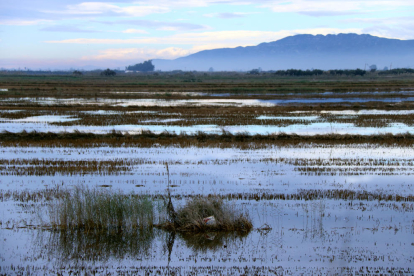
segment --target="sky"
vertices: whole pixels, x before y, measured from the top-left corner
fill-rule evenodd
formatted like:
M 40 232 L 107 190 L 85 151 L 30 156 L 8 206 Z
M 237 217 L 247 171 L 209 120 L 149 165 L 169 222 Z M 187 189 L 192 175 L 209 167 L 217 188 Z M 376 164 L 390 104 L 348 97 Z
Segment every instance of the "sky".
M 204 0 L 120 0 L 89 2 L 78 0 L 0 0 L 0 68 L 29 69 L 87 69 L 102 68 L 123 69 L 128 66 L 150 59 L 173 59 L 191 54 L 202 50 L 218 48 L 256 45 L 260 43 L 274 41 L 297 34 L 331 34 L 346 33 L 369 34 L 376 36 L 406 40 L 414 39 L 414 0 L 386 0 L 382 1 L 368 0 L 359 1 L 349 0 Z

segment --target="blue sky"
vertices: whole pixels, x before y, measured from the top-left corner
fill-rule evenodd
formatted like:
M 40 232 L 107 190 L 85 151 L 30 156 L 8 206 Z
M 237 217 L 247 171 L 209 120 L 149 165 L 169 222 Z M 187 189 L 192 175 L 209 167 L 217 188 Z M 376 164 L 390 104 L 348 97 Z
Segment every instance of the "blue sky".
M 414 39 L 414 0 L 361 1 L 347 0 L 254 0 L 145 0 L 137 1 L 129 0 L 89 2 L 77 0 L 0 0 L 0 68 L 60 69 L 101 67 L 120 68 L 146 60 L 160 58 L 173 59 L 206 49 L 255 45 L 260 43 L 273 41 L 296 34 L 312 34 L 365 33 L 377 36 L 400 39 Z

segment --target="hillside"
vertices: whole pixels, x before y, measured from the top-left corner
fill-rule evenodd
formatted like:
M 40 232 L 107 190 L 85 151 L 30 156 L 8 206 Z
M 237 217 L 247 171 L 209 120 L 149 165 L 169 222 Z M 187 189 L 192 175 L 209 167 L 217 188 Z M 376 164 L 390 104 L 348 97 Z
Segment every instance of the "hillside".
M 376 64 L 380 70 L 385 67 L 406 67 L 414 65 L 414 40 L 402 40 L 382 38 L 365 34 L 361 35 L 353 34 L 339 34 L 337 35 L 297 35 L 288 37 L 268 43 L 262 43 L 256 46 L 217 49 L 201 51 L 191 55 L 173 60 L 163 60 L 159 59 L 153 60 L 156 70 L 191 70 L 206 71 L 212 66 L 216 71 L 228 70 L 232 71 L 247 70 L 260 67 L 264 70 L 297 69 L 310 69 L 314 68 L 327 70 L 332 69 L 364 69 L 365 64 L 371 65 Z

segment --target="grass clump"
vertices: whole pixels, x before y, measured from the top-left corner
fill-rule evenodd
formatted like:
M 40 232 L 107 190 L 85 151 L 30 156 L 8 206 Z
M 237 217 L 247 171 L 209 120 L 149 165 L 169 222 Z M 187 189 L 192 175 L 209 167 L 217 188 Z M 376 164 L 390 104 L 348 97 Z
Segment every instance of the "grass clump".
M 125 194 L 102 189 L 85 187 L 86 186 L 78 186 L 71 190 L 67 190 L 61 198 L 57 200 L 52 204 L 49 212 L 51 225 L 54 229 L 96 231 L 97 230 L 129 230 L 137 228 L 150 228 L 153 226 L 154 214 L 154 203 L 148 196 L 132 194 Z
M 248 232 L 253 228 L 251 221 L 248 216 L 232 205 L 218 197 L 196 197 L 191 199 L 183 206 L 177 210 L 177 223 L 179 226 L 177 230 L 182 231 L 202 232 L 205 231 L 231 231 Z M 204 218 L 214 216 L 216 223 L 213 225 L 207 225 L 203 220 Z

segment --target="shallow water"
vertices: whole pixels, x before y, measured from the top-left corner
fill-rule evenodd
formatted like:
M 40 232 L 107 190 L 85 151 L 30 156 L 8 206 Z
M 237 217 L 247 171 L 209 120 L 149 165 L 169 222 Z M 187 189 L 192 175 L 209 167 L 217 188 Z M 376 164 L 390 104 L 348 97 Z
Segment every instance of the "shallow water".
M 225 196 L 242 195 L 241 200 L 230 200 L 233 205 L 243 208 L 252 219 L 255 230 L 245 236 L 208 233 L 203 235 L 176 235 L 156 230 L 150 232 L 94 234 L 53 232 L 31 228 L 41 225 L 39 218 L 47 219 L 46 202 L 1 200 L 0 208 L 0 274 L 66 274 L 83 269 L 86 274 L 169 274 L 217 275 L 294 274 L 312 275 L 377 274 L 413 274 L 414 254 L 414 203 L 395 201 L 395 195 L 413 196 L 414 146 L 381 146 L 373 144 L 343 145 L 306 145 L 294 146 L 271 146 L 262 149 L 212 148 L 183 148 L 155 146 L 150 148 L 134 147 L 63 148 L 11 147 L 0 147 L 0 193 L 28 191 L 32 192 L 54 187 L 69 188 L 79 185 L 153 195 L 165 195 L 167 186 L 165 162 L 169 163 L 171 192 L 175 206 L 185 203 L 186 196 L 216 194 Z M 81 123 L 81 119 L 73 116 L 33 116 L 21 119 L 0 118 L 0 131 L 72 132 L 76 130 L 85 132 L 106 133 L 114 130 L 139 134 L 144 128 L 157 133 L 164 131 L 194 133 L 198 131 L 221 134 L 223 129 L 232 133 L 244 132 L 264 134 L 281 132 L 313 135 L 334 133 L 349 134 L 414 133 L 414 128 L 401 123 L 390 123 L 386 128 L 357 127 L 349 123 L 330 123 L 322 120 L 321 115 L 327 113 L 337 116 L 380 115 L 410 115 L 413 111 L 360 110 L 362 111 L 332 111 L 312 112 L 307 116 L 258 116 L 251 125 L 232 126 L 198 125 L 185 127 L 161 125 L 180 118 L 150 118 L 152 125 L 58 126 L 59 123 L 74 121 Z M 132 100 L 28 98 L 19 100 L 7 99 L 2 103 L 27 103 L 32 101 L 47 106 L 53 104 L 164 106 L 274 106 L 279 104 L 327 102 L 323 99 L 300 99 L 267 101 L 253 100 Z M 291 195 L 305 191 L 343 191 L 341 190 L 394 196 L 390 200 L 338 198 L 332 197 L 315 200 L 285 200 L 263 199 L 262 195 Z M 259 125 L 262 120 L 292 120 L 298 122 L 289 126 Z M 99 116 L 123 114 L 117 111 L 93 110 L 84 113 Z M 398 101 L 397 97 L 375 101 Z M 141 113 L 155 113 L 158 111 L 127 111 Z M 269 226 L 270 230 L 259 230 L 260 226 Z M 354 99 L 330 99 L 350 102 Z
M 32 174 L 24 168 L 28 165 L 0 165 L 0 190 L 40 189 L 60 185 L 108 185 L 115 189 L 153 194 L 164 194 L 166 187 L 166 174 L 164 163 L 169 162 L 174 194 L 183 195 L 215 193 L 219 194 L 242 193 L 252 194 L 257 193 L 294 193 L 301 189 L 347 189 L 357 191 L 381 192 L 392 194 L 411 195 L 413 190 L 411 179 L 414 172 L 414 150 L 411 146 L 407 148 L 391 147 L 380 147 L 365 145 L 353 145 L 341 147 L 334 146 L 314 147 L 271 147 L 263 149 L 249 150 L 209 148 L 176 148 L 172 147 L 146 148 L 24 148 L 5 147 L 0 149 L 1 162 L 23 159 L 28 160 L 38 160 L 38 175 Z M 123 161 L 128 170 L 107 170 L 103 173 L 95 172 L 58 171 L 46 170 L 47 174 L 40 172 L 44 162 L 49 160 L 66 162 L 73 161 L 114 161 L 113 167 L 120 166 L 115 162 Z M 61 166 L 67 166 L 64 162 Z
M 79 120 L 79 118 L 73 118 L 69 116 L 34 116 L 22 119 L 12 119 L 0 118 L 0 131 L 6 131 L 15 133 L 25 131 L 29 132 L 33 131 L 40 132 L 72 132 L 77 131 L 100 134 L 109 133 L 114 130 L 124 133 L 139 134 L 144 130 L 149 130 L 155 133 L 160 133 L 164 131 L 179 133 L 184 132 L 188 134 L 194 134 L 200 131 L 210 134 L 221 134 L 223 129 L 231 133 L 235 134 L 239 133 L 260 134 L 264 135 L 282 133 L 304 135 L 329 134 L 348 134 L 371 135 L 392 133 L 390 134 L 414 133 L 414 126 L 408 126 L 402 123 L 390 123 L 385 127 L 362 127 L 356 126 L 352 123 L 322 122 L 314 122 L 309 118 L 310 123 L 304 124 L 295 124 L 286 126 L 258 125 L 221 126 L 215 125 L 196 125 L 190 126 L 168 125 L 162 125 L 169 122 L 181 121 L 178 119 L 158 119 L 142 121 L 142 123 L 156 123 L 152 125 L 119 125 L 97 126 L 80 125 L 60 126 L 52 123 L 66 122 Z M 293 117 L 288 120 L 307 120 L 306 117 Z M 265 117 L 262 119 L 271 119 Z M 275 117 L 276 121 L 279 118 Z
M 405 115 L 414 114 L 414 110 L 364 110 L 360 110 L 356 111 L 352 110 L 345 110 L 341 111 L 321 111 L 319 112 L 323 114 L 342 115 Z
M 271 230 L 255 230 L 246 236 L 224 235 L 211 233 L 199 235 L 177 235 L 157 230 L 149 232 L 138 232 L 134 235 L 112 233 L 94 234 L 64 233 L 36 230 L 22 229 L 0 230 L 0 244 L 3 249 L 0 265 L 3 271 L 12 272 L 11 267 L 20 265 L 22 270 L 29 269 L 33 271 L 46 269 L 52 272 L 60 271 L 65 272 L 82 267 L 91 271 L 96 269 L 113 273 L 138 269 L 142 275 L 148 268 L 148 273 L 153 274 L 157 269 L 179 269 L 183 272 L 196 271 L 198 275 L 211 275 L 211 269 L 239 275 L 237 268 L 250 267 L 257 267 L 256 272 L 268 274 L 267 269 L 276 269 L 280 272 L 292 271 L 296 273 L 315 273 L 329 267 L 327 273 L 345 268 L 352 271 L 357 271 L 364 267 L 369 267 L 375 271 L 386 272 L 385 267 L 408 271 L 414 261 L 412 243 L 414 225 L 412 221 L 413 203 L 408 206 L 401 203 L 355 202 L 345 202 L 334 200 L 320 200 L 316 201 L 290 201 L 286 202 L 274 201 L 238 201 L 252 216 L 254 225 L 258 228 L 266 224 Z M 151 266 L 156 269 L 150 273 Z
M 270 274 L 276 272 L 286 274 L 354 274 L 361 271 L 361 267 L 380 273 L 411 272 L 414 256 L 412 241 L 414 237 L 414 202 L 340 199 L 298 200 L 245 200 L 229 200 L 250 215 L 255 229 L 247 235 L 206 233 L 201 235 L 184 235 L 155 230 L 147 232 L 106 232 L 99 234 L 53 232 L 29 228 L 49 220 L 44 202 L 2 200 L 0 206 L 0 248 L 0 267 L 2 273 L 13 274 L 18 270 L 20 274 L 67 273 L 81 269 L 87 273 L 110 273 L 165 274 L 172 271 L 183 274 L 210 275 L 251 273 Z M 0 192 L 29 190 L 33 191 L 54 187 L 68 188 L 78 185 L 154 195 L 166 194 L 167 178 L 164 162 L 169 162 L 171 194 L 184 196 L 173 200 L 175 207 L 185 203 L 185 195 L 212 194 L 251 194 L 294 193 L 300 190 L 343 190 L 375 192 L 393 195 L 397 193 L 404 196 L 413 194 L 414 147 L 368 145 L 272 147 L 250 150 L 239 149 L 154 147 L 148 148 L 103 147 L 99 148 L 29 148 L 0 147 Z M 113 161 L 112 168 L 120 168 L 125 165 L 125 169 L 102 172 L 85 172 L 76 162 Z M 51 161 L 60 161 L 59 166 Z M 16 161 L 26 163 L 8 163 Z
M 70 116 L 62 115 L 45 115 L 43 116 L 33 116 L 21 119 L 16 119 L 12 120 L 15 122 L 32 123 L 47 123 L 64 122 L 75 121 L 80 119 L 78 118 L 74 118 Z M 1 117 L 0 120 L 2 120 Z

